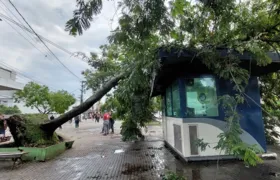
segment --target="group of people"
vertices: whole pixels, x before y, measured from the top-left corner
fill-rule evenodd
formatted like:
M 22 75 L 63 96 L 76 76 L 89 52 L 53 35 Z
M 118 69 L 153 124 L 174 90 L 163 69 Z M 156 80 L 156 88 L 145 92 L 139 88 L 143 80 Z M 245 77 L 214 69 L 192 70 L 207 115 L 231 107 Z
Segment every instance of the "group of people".
M 110 110 L 109 112 L 105 112 L 103 115 L 103 125 L 101 134 L 105 135 L 104 136 L 108 135 L 110 130 L 111 130 L 111 133 L 114 133 L 114 125 L 115 121 L 112 116 L 112 112 Z M 100 118 L 102 117 L 101 113 L 97 112 L 95 112 L 92 116 L 93 119 L 95 119 L 95 122 L 99 123 Z M 78 128 L 79 127 L 79 123 L 81 120 L 80 121 L 80 117 L 79 115 L 74 118 L 75 124 L 75 128 Z
M 97 112 L 96 112 L 92 114 L 92 118 L 95 119 L 95 122 L 99 123 L 100 118 L 103 117 L 103 123 L 102 132 L 101 132 L 104 136 L 108 135 L 110 130 L 111 130 L 111 133 L 114 133 L 114 125 L 115 121 L 112 116 L 112 112 L 110 110 L 109 112 L 105 112 L 102 117 L 101 113 Z M 79 123 L 81 122 L 80 115 L 79 115 L 75 117 L 74 116 L 75 128 L 79 128 Z M 51 115 L 50 120 L 54 120 L 55 119 L 53 115 Z M 72 121 L 73 120 L 69 120 L 70 124 Z M 61 129 L 62 129 L 61 125 L 60 128 Z
M 101 119 L 101 114 L 99 112 L 95 112 L 92 114 L 92 118 L 96 121 L 95 122 L 99 123 L 100 117 Z
M 109 134 L 110 129 L 112 130 L 111 133 L 114 133 L 114 122 L 115 122 L 113 118 L 112 117 L 112 113 L 111 111 L 109 112 L 104 113 L 103 118 L 103 126 L 102 131 L 101 133 L 105 136 Z

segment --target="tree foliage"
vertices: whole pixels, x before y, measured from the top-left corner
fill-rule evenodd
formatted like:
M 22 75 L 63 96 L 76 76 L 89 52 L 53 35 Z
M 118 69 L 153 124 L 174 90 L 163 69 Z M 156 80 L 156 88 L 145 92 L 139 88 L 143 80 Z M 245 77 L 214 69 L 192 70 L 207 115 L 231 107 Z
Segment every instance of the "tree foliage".
M 280 2 L 274 0 L 236 1 L 232 0 L 222 1 L 200 1 L 192 2 L 184 0 L 173 0 L 168 4 L 163 0 L 123 0 L 119 5 L 122 10 L 119 25 L 108 38 L 111 44 L 101 47 L 104 53 L 100 55 L 94 55 L 89 62 L 97 71 L 88 70 L 85 74 L 90 88 L 97 89 L 100 85 L 124 70 L 130 74 L 120 81 L 117 88 L 114 92 L 114 96 L 124 109 L 123 117 L 124 121 L 121 132 L 125 141 L 142 136 L 140 129 L 151 116 L 153 110 L 152 106 L 151 91 L 155 75 L 160 66 L 157 53 L 159 47 L 169 49 L 173 47 L 179 50 L 186 49 L 195 52 L 195 60 L 203 59 L 202 62 L 219 77 L 229 80 L 234 84 L 235 96 L 224 96 L 220 102 L 225 109 L 228 126 L 227 130 L 219 135 L 220 140 L 216 148 L 224 150 L 241 158 L 252 166 L 261 161 L 256 155 L 257 151 L 255 147 L 243 143 L 240 138 L 242 131 L 239 124 L 239 115 L 236 111 L 236 107 L 248 98 L 245 91 L 250 75 L 250 71 L 240 67 L 240 61 L 235 52 L 243 53 L 248 51 L 252 56 L 252 63 L 262 66 L 272 63 L 266 52 L 272 50 L 278 52 L 280 41 Z M 80 21 L 75 21 L 76 23 L 67 23 L 67 29 L 72 35 L 76 35 L 75 28 L 81 33 L 88 28 L 93 17 L 99 13 L 103 3 L 92 4 L 92 12 L 88 13 L 84 8 L 78 7 Z M 221 48 L 227 48 L 227 56 L 221 56 L 217 50 Z M 265 100 L 267 108 L 271 108 L 269 103 L 271 97 Z M 271 93 L 262 88 L 265 95 Z M 98 1 L 91 0 L 86 3 L 88 4 Z M 272 124 L 268 123 L 266 127 Z
M 21 114 L 21 112 L 19 108 L 17 108 L 19 107 L 15 105 L 11 107 L 9 107 L 4 105 L 0 105 L 0 114 L 10 115 L 15 114 Z
M 265 131 L 267 143 L 272 144 L 278 144 L 279 142 L 280 135 L 276 128 L 280 126 L 280 89 L 279 85 L 280 85 L 279 79 L 280 75 L 279 73 L 274 73 L 267 75 L 260 78 L 261 84 L 262 105 L 263 111 L 263 118 L 265 127 Z
M 42 86 L 38 84 L 33 82 L 28 82 L 30 83 L 26 84 L 23 90 L 17 91 L 14 96 L 15 100 L 15 102 L 19 103 L 20 102 L 24 102 L 26 107 L 34 108 L 38 110 L 41 114 L 46 114 L 54 112 L 61 114 L 65 112 L 71 105 L 75 103 L 75 98 L 70 94 L 66 91 L 62 90 L 55 92 L 50 91 L 48 87 L 46 86 Z

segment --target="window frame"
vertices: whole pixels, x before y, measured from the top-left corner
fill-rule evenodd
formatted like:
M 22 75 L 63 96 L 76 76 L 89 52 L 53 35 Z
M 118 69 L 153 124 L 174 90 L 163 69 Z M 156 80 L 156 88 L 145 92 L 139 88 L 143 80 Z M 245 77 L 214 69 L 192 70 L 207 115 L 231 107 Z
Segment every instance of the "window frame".
M 172 100 L 173 102 L 172 93 L 172 87 L 168 87 L 167 89 L 166 87 L 165 94 L 165 116 L 169 117 L 173 117 L 173 107 Z M 171 112 L 171 116 L 168 112 L 167 97 L 168 95 L 170 98 L 171 104 L 170 102 Z
M 171 83 L 165 90 L 165 116 L 167 117 L 182 118 L 182 93 L 181 95 L 182 88 L 180 83 L 180 79 L 177 79 Z M 179 107 L 180 109 L 177 116 L 174 115 L 173 98 L 173 86 L 176 85 L 178 89 L 179 103 Z M 168 113 L 167 99 L 167 95 L 169 95 L 171 100 L 171 115 L 169 114 Z
M 172 117 L 181 118 L 181 103 L 180 88 L 179 81 L 177 80 L 171 84 L 171 88 L 172 100 Z M 178 92 L 177 90 L 177 94 L 179 98 L 178 102 L 175 102 L 174 99 L 173 94 L 174 96 L 174 89 L 177 88 Z M 178 105 L 179 111 L 177 113 L 179 114 L 175 116 L 174 111 L 174 105 L 175 103 L 179 103 L 176 105 Z

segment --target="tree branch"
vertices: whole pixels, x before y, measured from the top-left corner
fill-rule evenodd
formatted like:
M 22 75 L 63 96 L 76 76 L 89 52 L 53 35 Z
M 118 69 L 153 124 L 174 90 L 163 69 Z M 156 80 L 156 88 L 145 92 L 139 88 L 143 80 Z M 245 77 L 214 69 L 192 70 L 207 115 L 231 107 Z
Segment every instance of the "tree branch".
M 43 112 L 38 108 L 40 107 L 34 106 L 39 112 L 39 113 L 43 114 Z

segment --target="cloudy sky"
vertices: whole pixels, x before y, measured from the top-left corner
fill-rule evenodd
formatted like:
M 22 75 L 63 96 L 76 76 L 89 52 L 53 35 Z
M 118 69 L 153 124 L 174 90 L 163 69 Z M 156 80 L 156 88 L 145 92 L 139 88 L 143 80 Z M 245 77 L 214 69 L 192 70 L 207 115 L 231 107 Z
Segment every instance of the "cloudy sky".
M 53 57 L 34 35 L 27 33 L 12 23 L 8 24 L 2 16 L 0 23 L 0 66 L 12 68 L 18 72 L 18 81 L 25 83 L 34 80 L 50 87 L 51 90 L 58 90 L 63 89 L 74 94 L 77 99 L 80 95 L 80 88 L 82 76 L 80 72 L 90 67 L 86 63 L 79 59 L 72 57 L 68 54 L 49 44 L 47 44 L 56 55 L 76 76 L 70 73 Z M 81 36 L 73 37 L 64 31 L 66 21 L 70 19 L 75 8 L 75 0 L 12 0 L 13 3 L 37 33 L 53 42 L 71 52 L 81 52 L 88 53 L 92 51 L 97 52 L 100 45 L 107 43 L 107 37 L 112 29 L 116 26 L 117 19 L 114 15 L 116 11 L 117 1 L 105 1 L 101 15 L 95 18 L 90 29 Z M 20 20 L 24 23 L 21 18 L 13 8 L 8 0 L 0 0 L 0 13 L 5 15 L 17 21 Z M 91 93 L 87 91 L 85 98 L 89 97 Z M 25 38 L 18 34 L 19 31 Z M 32 42 L 32 46 L 26 39 Z M 25 78 L 22 74 L 29 77 Z M 16 19 L 13 14 L 18 18 Z

